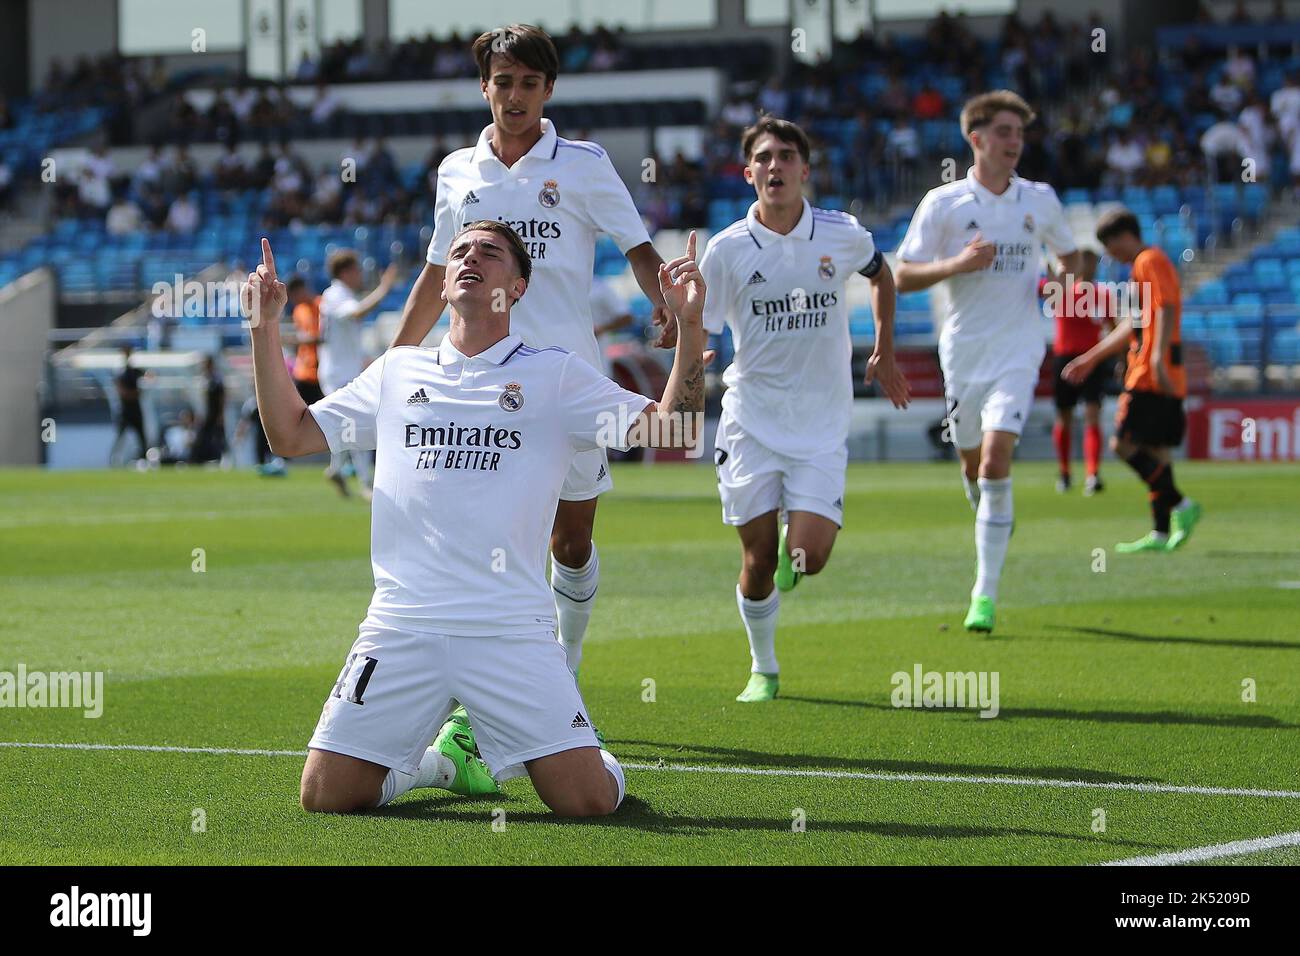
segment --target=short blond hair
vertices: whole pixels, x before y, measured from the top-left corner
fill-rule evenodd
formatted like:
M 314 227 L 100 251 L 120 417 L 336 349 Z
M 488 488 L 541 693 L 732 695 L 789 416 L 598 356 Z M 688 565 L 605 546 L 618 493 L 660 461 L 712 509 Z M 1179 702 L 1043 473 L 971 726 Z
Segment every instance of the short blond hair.
M 1011 112 L 1020 117 L 1026 127 L 1036 118 L 1036 114 L 1026 101 L 1014 91 L 1003 89 L 980 94 L 965 102 L 960 115 L 960 126 L 963 137 L 968 137 L 971 132 L 991 123 L 996 114 L 1003 111 Z

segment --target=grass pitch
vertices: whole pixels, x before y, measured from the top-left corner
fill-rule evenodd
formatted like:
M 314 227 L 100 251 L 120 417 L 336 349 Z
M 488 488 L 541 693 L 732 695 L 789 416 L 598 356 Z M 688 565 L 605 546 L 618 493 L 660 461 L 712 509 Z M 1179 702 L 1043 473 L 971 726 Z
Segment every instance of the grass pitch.
M 628 769 L 629 800 L 610 819 L 580 823 L 553 820 L 523 779 L 498 798 L 471 800 L 420 790 L 381 810 L 355 817 L 307 815 L 296 806 L 300 756 L 82 748 L 86 745 L 301 751 L 371 596 L 366 505 L 337 499 L 314 468 L 294 468 L 286 480 L 208 471 L 83 473 L 0 472 L 0 671 L 105 671 L 105 708 L 99 720 L 71 710 L 0 708 L 0 743 L 79 745 L 73 749 L 0 746 L 0 863 L 451 863 L 792 863 L 1079 864 L 1146 856 L 1297 830 L 1300 798 L 1300 466 L 1178 464 L 1179 485 L 1205 504 L 1206 516 L 1186 550 L 1172 555 L 1116 556 L 1112 547 L 1147 530 L 1145 495 L 1136 480 L 1111 463 L 1108 490 L 1094 499 L 1054 494 L 1050 463 L 1016 465 L 1016 526 L 992 637 L 969 636 L 960 627 L 974 568 L 973 522 L 953 465 L 854 465 L 849 474 L 845 526 L 827 570 L 783 599 L 778 639 L 783 697 L 768 705 L 737 705 L 749 660 L 733 597 L 739 555 L 735 531 L 724 527 L 709 467 L 620 467 L 597 518 L 603 577 L 584 657 L 582 685 L 591 713 Z M 925 671 L 998 671 L 1000 715 L 982 720 L 975 710 L 893 708 L 891 675 L 920 664 Z M 1294 846 L 1224 862 L 1295 863 Z M 1290 792 L 1245 796 L 1220 789 Z

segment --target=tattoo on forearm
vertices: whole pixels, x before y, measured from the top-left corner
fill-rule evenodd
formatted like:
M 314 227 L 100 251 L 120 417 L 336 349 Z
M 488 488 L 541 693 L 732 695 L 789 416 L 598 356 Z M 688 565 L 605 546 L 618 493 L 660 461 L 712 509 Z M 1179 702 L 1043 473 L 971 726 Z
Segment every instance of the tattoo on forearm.
M 702 412 L 704 403 L 704 373 L 702 359 L 695 359 L 686 375 L 678 396 L 671 411 L 682 413 Z

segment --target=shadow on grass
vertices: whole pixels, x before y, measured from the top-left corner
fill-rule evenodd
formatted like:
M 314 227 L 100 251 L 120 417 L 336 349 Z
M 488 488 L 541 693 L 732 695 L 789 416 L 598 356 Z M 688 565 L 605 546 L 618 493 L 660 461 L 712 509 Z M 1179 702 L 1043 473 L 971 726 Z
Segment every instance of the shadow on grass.
M 607 818 L 565 819 L 544 811 L 528 810 L 506 811 L 505 824 L 542 823 L 593 826 L 616 829 L 630 829 L 654 834 L 688 836 L 712 832 L 763 831 L 791 833 L 791 820 L 787 817 L 718 816 L 710 817 L 663 813 L 639 797 L 628 796 L 618 811 Z M 928 824 L 865 820 L 820 820 L 813 818 L 806 822 L 809 833 L 868 834 L 891 838 L 918 839 L 982 839 L 1014 837 L 1065 840 L 1121 847 L 1167 849 L 1167 845 L 1120 839 L 1088 833 L 1066 832 L 1026 827 L 955 824 Z M 465 798 L 430 797 L 425 799 L 407 800 L 374 813 L 378 815 L 415 819 L 465 823 L 480 820 L 479 814 L 453 808 L 465 804 Z M 495 797 L 488 801 L 501 805 L 502 800 Z
M 662 758 L 670 763 L 752 767 L 762 769 L 787 768 L 802 770 L 837 770 L 861 772 L 933 774 L 940 775 L 1028 777 L 1095 782 L 1140 783 L 1161 782 L 1156 778 L 1116 774 L 1087 768 L 1046 766 L 1012 766 L 988 764 L 954 763 L 800 754 L 781 754 L 742 749 L 687 744 L 675 745 L 664 742 L 610 737 L 609 743 L 620 759 L 630 763 L 654 762 Z M 654 748 L 652 752 L 636 751 L 637 746 Z
M 1143 643 L 1154 644 L 1158 643 L 1243 649 L 1286 650 L 1300 650 L 1300 642 L 1288 641 L 1243 640 L 1220 638 L 1204 638 L 1164 635 L 1145 635 L 1130 631 L 1093 627 L 1057 625 L 1045 625 L 1046 630 L 1063 631 Z
M 1281 730 L 1300 729 L 1300 725 L 1287 723 L 1274 717 L 1259 715 L 1209 715 L 1168 711 L 1073 710 L 1054 708 L 1004 708 L 999 710 L 996 720 L 1019 719 L 1052 719 L 1104 723 L 1159 724 Z M 897 708 L 882 702 L 783 696 L 783 700 L 822 705 L 842 706 L 885 711 L 901 710 L 913 713 L 946 714 L 952 717 L 980 720 L 977 708 Z

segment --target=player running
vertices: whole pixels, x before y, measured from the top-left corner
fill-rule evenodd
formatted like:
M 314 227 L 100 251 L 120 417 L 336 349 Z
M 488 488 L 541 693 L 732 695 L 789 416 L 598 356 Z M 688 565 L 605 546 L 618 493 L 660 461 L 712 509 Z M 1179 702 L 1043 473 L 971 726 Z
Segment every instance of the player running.
M 653 306 L 653 321 L 666 332 L 661 344 L 671 347 L 671 313 L 664 307 L 657 276 L 661 261 L 631 198 L 604 150 L 593 142 L 564 140 L 542 113 L 553 92 L 560 60 L 550 36 L 536 26 L 515 24 L 479 35 L 471 48 L 479 68 L 482 93 L 491 108 L 492 123 L 483 129 L 476 146 L 451 152 L 440 164 L 437 181 L 434 231 L 425 266 L 408 299 L 394 345 L 419 345 L 437 321 L 444 305 L 439 298 L 451 238 L 468 221 L 492 217 L 510 224 L 525 242 L 535 267 L 531 295 L 514 309 L 512 330 L 532 347 L 561 346 L 599 370 L 603 363 L 593 330 L 590 299 L 597 234 L 608 233 L 628 259 L 639 285 Z M 562 492 L 551 535 L 551 580 L 559 621 L 559 633 L 571 667 L 576 674 L 599 580 L 599 559 L 592 540 L 598 496 L 612 488 L 605 449 L 598 448 L 576 456 Z
M 964 625 L 970 631 L 992 632 L 998 586 L 1014 522 L 1011 470 L 1012 454 L 1028 416 L 1045 350 L 1036 291 L 1044 245 L 1059 257 L 1065 274 L 1079 274 L 1078 254 L 1062 207 L 1051 186 L 1022 179 L 1013 172 L 1023 146 L 1024 129 L 1036 115 L 1017 93 L 1003 90 L 977 95 L 964 105 L 960 118 L 962 132 L 972 148 L 974 163 L 964 179 L 932 189 L 921 202 L 898 251 L 897 286 L 902 293 L 947 282 L 947 316 L 938 344 L 950 425 L 960 455 L 966 493 L 976 514 L 977 575 Z
M 346 385 L 361 373 L 364 359 L 361 337 L 362 322 L 367 315 L 379 306 L 396 281 L 397 267 L 395 263 L 389 265 L 382 275 L 376 288 L 363 297 L 363 273 L 357 253 L 349 248 L 333 252 L 326 265 L 332 282 L 321 295 L 319 303 L 319 357 L 318 376 L 321 389 L 326 396 Z M 345 459 L 350 456 L 363 498 L 371 498 L 371 474 L 369 456 L 364 453 L 332 454 L 325 475 L 345 498 L 349 494 L 343 472 Z
M 472 222 L 449 241 L 443 293 L 451 308 L 451 328 L 438 349 L 391 348 L 349 384 L 309 407 L 300 398 L 280 356 L 279 318 L 286 299 L 269 243 L 263 239 L 263 264 L 248 279 L 244 308 L 254 310 L 252 337 L 258 407 L 273 451 L 284 456 L 377 449 L 371 547 L 376 587 L 367 616 L 318 722 L 301 779 L 301 803 L 308 811 L 349 812 L 385 804 L 413 787 L 437 787 L 461 794 L 494 792 L 498 782 L 527 772 L 542 800 L 558 815 L 601 816 L 617 809 L 625 790 L 618 760 L 600 747 L 577 685 L 554 634 L 554 606 L 543 570 L 547 533 L 574 453 L 606 444 L 687 447 L 703 405 L 702 317 L 705 289 L 694 259 L 694 233 L 686 254 L 660 269 L 662 294 L 678 322 L 678 345 L 662 403 L 624 390 L 563 348 L 533 349 L 510 331 L 512 305 L 527 293 L 532 263 L 520 238 L 500 221 Z M 450 721 L 432 747 L 427 746 L 455 699 L 464 704 L 481 740 L 482 761 L 459 724 Z
M 845 286 L 856 272 L 869 279 L 877 334 L 865 381 L 876 381 L 897 408 L 908 405 L 908 385 L 893 356 L 894 283 L 892 275 L 870 233 L 850 214 L 811 207 L 801 192 L 810 175 L 808 138 L 795 123 L 765 116 L 741 135 L 746 178 L 758 196 L 746 217 L 711 238 L 699 265 L 710 290 L 703 324 L 713 335 L 730 325 L 736 356 L 723 375 L 726 388 L 714 452 L 725 523 L 738 528 L 743 561 L 735 596 L 751 649 L 751 676 L 738 702 L 774 700 L 779 690 L 779 668 L 774 648 L 780 592 L 792 589 L 802 574 L 816 574 L 826 565 L 843 518 L 848 432 L 853 395 L 851 348 Z
M 1099 256 L 1092 249 L 1085 249 L 1080 252 L 1081 263 L 1079 276 L 1051 275 L 1046 281 L 1051 291 L 1047 300 L 1053 307 L 1056 329 L 1053 347 L 1053 375 L 1056 418 L 1053 429 L 1053 441 L 1058 460 L 1059 474 L 1056 489 L 1063 494 L 1071 488 L 1072 427 L 1075 407 L 1083 398 L 1085 429 L 1083 445 L 1086 471 L 1084 495 L 1091 496 L 1105 489 L 1099 471 L 1102 443 L 1100 416 L 1104 385 L 1111 372 L 1110 364 L 1100 364 L 1077 386 L 1064 378 L 1062 372 L 1070 362 L 1099 342 L 1105 332 L 1109 332 L 1115 323 L 1115 303 L 1108 290 L 1095 284 Z
M 1119 553 L 1176 551 L 1190 536 L 1202 513 L 1199 504 L 1182 494 L 1174 483 L 1172 453 L 1182 442 L 1186 430 L 1183 403 L 1186 393 L 1186 376 L 1181 347 L 1181 291 L 1175 266 L 1160 248 L 1143 244 L 1138 218 L 1127 209 L 1116 209 L 1100 217 L 1095 234 L 1112 258 L 1132 265 L 1131 282 L 1142 308 L 1139 320 L 1122 320 L 1106 338 L 1066 366 L 1062 376 L 1076 384 L 1085 380 L 1101 362 L 1128 349 L 1128 366 L 1116 418 L 1116 432 L 1110 445 L 1148 487 L 1154 530 L 1136 541 L 1117 544 Z

